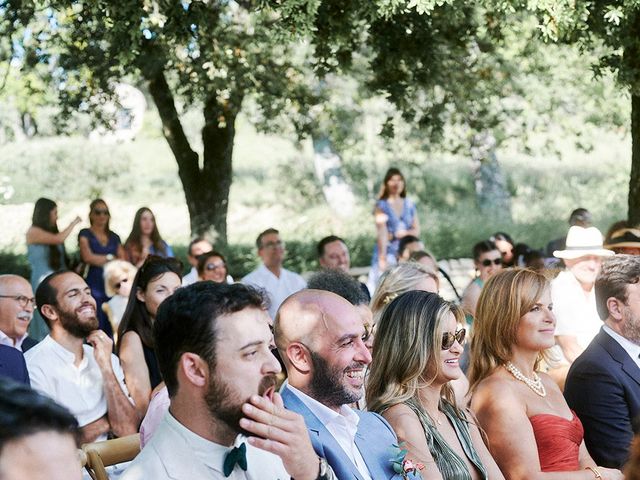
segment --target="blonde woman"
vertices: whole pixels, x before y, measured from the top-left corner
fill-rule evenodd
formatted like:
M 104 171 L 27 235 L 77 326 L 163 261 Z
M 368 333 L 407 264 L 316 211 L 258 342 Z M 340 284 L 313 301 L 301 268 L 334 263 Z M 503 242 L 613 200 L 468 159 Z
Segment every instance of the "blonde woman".
M 385 306 L 379 321 L 366 396 L 368 410 L 382 414 L 397 434 L 399 441 L 405 442 L 408 452 L 406 458 L 427 466 L 420 474 L 426 480 L 465 480 L 486 479 L 499 480 L 504 478 L 483 442 L 479 431 L 469 413 L 457 407 L 450 382 L 463 375 L 458 364 L 466 331 L 458 326 L 464 318 L 460 308 L 433 293 L 421 291 L 411 291 L 400 295 Z
M 484 287 L 478 301 L 477 314 L 472 341 L 470 375 L 472 400 L 471 406 L 488 438 L 489 447 L 496 461 L 508 479 L 517 480 L 555 479 L 560 480 L 618 480 L 623 478 L 621 471 L 597 466 L 588 453 L 583 440 L 583 429 L 579 419 L 569 408 L 558 386 L 548 375 L 537 371 L 541 361 L 554 344 L 555 320 L 552 310 L 549 280 L 540 273 L 525 269 L 511 269 L 494 274 Z
M 108 317 L 114 332 L 117 332 L 118 326 L 123 316 L 127 306 L 129 294 L 137 271 L 137 268 L 129 262 L 124 260 L 112 260 L 104 265 L 103 269 L 103 273 L 105 285 L 105 292 L 110 299 L 101 305 Z M 113 339 L 117 342 L 117 336 Z
M 415 290 L 438 293 L 439 287 L 439 280 L 437 274 L 421 264 L 414 262 L 409 262 L 397 265 L 388 270 L 382 277 L 379 285 L 375 292 L 371 302 L 371 307 L 373 315 L 373 332 L 375 335 L 375 327 L 383 312 L 385 306 L 396 297 L 405 292 Z M 460 377 L 452 382 L 452 386 L 454 390 L 456 398 L 461 405 L 465 403 L 464 398 L 468 391 L 469 385 L 464 373 Z M 373 346 L 373 336 L 370 336 L 366 346 Z

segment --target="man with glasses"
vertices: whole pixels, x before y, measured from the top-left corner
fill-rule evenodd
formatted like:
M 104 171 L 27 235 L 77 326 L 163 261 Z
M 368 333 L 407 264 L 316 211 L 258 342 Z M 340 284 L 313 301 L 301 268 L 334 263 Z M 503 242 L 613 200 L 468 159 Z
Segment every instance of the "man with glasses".
M 112 354 L 113 342 L 103 331 L 99 330 L 96 314 L 96 303 L 85 280 L 74 272 L 55 272 L 46 277 L 37 288 L 36 297 L 38 308 L 51 333 L 25 355 L 32 386 L 69 409 L 76 417 L 80 426 L 83 443 L 106 439 L 109 432 L 119 437 L 136 433 L 139 420 L 124 381 L 124 376 L 118 358 Z
M 290 295 L 306 287 L 306 282 L 300 275 L 283 268 L 283 262 L 285 254 L 285 246 L 280 237 L 278 229 L 268 228 L 257 237 L 256 244 L 262 263 L 258 268 L 244 277 L 240 282 L 264 289 L 267 293 L 270 301 L 269 315 L 274 318 L 280 304 Z
M 35 307 L 35 301 L 31 285 L 28 281 L 21 277 L 16 275 L 7 274 L 5 275 L 0 275 L 0 344 L 9 346 L 25 352 L 38 342 L 28 337 L 27 330 L 32 318 Z
M 343 298 L 331 292 L 307 289 L 290 296 L 282 305 L 274 323 L 275 342 L 288 372 L 288 379 L 281 391 L 285 407 L 303 416 L 316 454 L 325 457 L 339 479 L 377 480 L 400 478 L 392 469 L 390 450 L 399 441 L 389 425 L 379 414 L 355 410 L 349 406 L 362 398 L 366 367 L 371 363 L 371 355 L 364 342 L 365 328 L 356 308 Z

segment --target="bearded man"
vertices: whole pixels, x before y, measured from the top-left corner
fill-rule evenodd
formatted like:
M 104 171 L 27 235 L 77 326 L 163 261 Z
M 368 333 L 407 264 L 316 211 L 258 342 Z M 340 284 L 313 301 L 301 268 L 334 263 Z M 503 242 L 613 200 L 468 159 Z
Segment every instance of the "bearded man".
M 136 433 L 139 421 L 124 382 L 124 376 L 118 358 L 112 354 L 113 342 L 98 326 L 95 301 L 88 286 L 82 277 L 72 272 L 56 272 L 43 279 L 36 292 L 36 302 L 39 311 L 51 332 L 38 344 L 26 352 L 25 357 L 32 387 L 45 394 L 70 410 L 76 418 L 81 428 L 81 443 L 107 439 L 108 434 L 123 436 Z
M 371 362 L 371 355 L 365 343 L 365 329 L 360 312 L 345 299 L 331 292 L 311 289 L 306 289 L 292 295 L 280 306 L 274 326 L 275 341 L 287 370 L 288 379 L 281 391 L 286 408 L 303 415 L 315 451 L 320 455 L 325 455 L 329 464 L 339 479 L 376 480 L 400 478 L 394 471 L 389 456 L 393 445 L 399 443 L 390 425 L 379 414 L 355 410 L 350 406 L 362 398 L 366 366 Z
M 293 477 L 297 480 L 326 480 L 335 478 L 324 460 L 314 452 L 301 416 L 284 409 L 280 395 L 275 392 L 276 376 L 280 371 L 280 364 L 272 353 L 273 341 L 265 296 L 253 287 L 240 284 L 216 284 L 212 282 L 200 282 L 180 289 L 160 305 L 154 326 L 154 336 L 159 365 L 170 399 L 169 410 L 144 448 L 124 474 L 123 480 L 162 479 L 222 479 L 283 480 Z
M 585 432 L 584 439 L 588 450 L 597 465 L 621 469 L 627 462 L 633 435 L 633 423 L 639 419 L 640 410 L 640 257 L 635 255 L 617 255 L 605 260 L 595 281 L 595 298 L 598 312 L 604 324 L 599 332 L 585 350 L 575 361 L 569 371 L 564 392 L 567 402 L 580 418 Z

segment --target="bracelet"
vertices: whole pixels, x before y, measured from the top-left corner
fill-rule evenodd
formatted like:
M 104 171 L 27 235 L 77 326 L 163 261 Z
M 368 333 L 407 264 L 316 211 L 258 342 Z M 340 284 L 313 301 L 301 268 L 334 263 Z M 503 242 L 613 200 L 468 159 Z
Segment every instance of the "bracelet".
M 585 470 L 590 470 L 594 475 L 596 479 L 602 479 L 602 476 L 599 471 L 596 467 L 587 466 L 586 468 L 585 466 Z

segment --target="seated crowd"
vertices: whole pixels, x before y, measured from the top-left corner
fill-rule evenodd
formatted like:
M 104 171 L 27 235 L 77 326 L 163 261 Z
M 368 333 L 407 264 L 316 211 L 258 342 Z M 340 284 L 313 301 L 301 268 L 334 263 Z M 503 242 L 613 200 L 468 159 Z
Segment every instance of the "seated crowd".
M 555 261 L 499 232 L 472 247 L 476 275 L 462 294 L 445 301 L 439 294 L 441 284 L 452 280 L 417 236 L 406 235 L 399 244 L 396 262 L 384 262 L 373 291 L 350 275 L 349 246 L 334 234 L 317 242 L 319 270 L 307 279 L 283 267 L 286 249 L 278 229 L 266 229 L 255 239 L 260 266 L 234 284 L 224 254 L 202 237 L 189 244 L 187 275 L 158 231 L 151 209 L 138 209 L 131 234 L 123 246 L 109 227 L 109 211 L 103 199 L 91 203 L 91 228 L 80 232 L 83 269 L 41 268 L 31 283 L 16 275 L 0 274 L 0 478 L 40 478 L 80 479 L 82 474 L 76 448 L 81 444 L 140 433 L 141 452 L 117 473 L 124 479 L 387 479 L 605 479 L 640 478 L 640 440 L 634 445 L 634 427 L 640 420 L 640 231 L 623 225 L 603 237 L 584 208 L 573 212 L 567 237 L 550 242 Z M 52 213 L 47 227 L 35 211 L 29 246 L 48 245 L 64 259 L 63 242 L 77 222 L 59 233 Z M 53 212 L 56 203 L 40 202 L 36 209 Z

